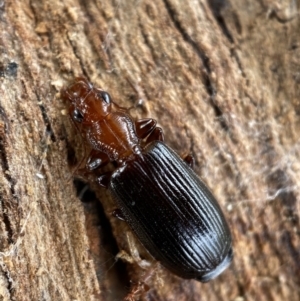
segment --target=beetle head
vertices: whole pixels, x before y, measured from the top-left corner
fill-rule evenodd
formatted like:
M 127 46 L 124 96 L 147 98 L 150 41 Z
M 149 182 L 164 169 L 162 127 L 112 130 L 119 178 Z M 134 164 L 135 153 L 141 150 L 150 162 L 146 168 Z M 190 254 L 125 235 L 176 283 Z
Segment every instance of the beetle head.
M 108 93 L 100 89 L 96 89 L 86 78 L 82 77 L 77 77 L 74 82 L 66 88 L 62 89 L 61 94 L 62 99 L 70 103 L 69 112 L 71 117 L 76 123 L 80 123 L 83 125 L 88 125 L 97 121 L 99 121 L 109 114 L 111 110 L 112 102 L 110 97 Z

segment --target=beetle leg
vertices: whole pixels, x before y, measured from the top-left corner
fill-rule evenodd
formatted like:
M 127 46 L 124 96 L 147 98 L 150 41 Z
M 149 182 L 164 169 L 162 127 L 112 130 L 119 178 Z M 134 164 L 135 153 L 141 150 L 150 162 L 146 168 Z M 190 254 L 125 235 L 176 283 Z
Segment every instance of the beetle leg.
M 149 288 L 148 286 L 146 287 L 145 283 L 139 281 L 137 284 L 133 285 L 130 291 L 127 295 L 123 300 L 126 301 L 134 301 L 139 300 L 140 295 L 143 293 L 144 293 L 149 290 Z
M 131 290 L 130 291 L 124 299 L 124 301 L 132 301 L 139 300 L 140 295 L 145 294 L 150 288 L 150 286 L 148 284 L 149 280 L 156 274 L 157 277 L 156 271 L 160 269 L 160 264 L 158 261 L 153 268 L 148 269 L 148 270 L 143 276 L 140 281 L 132 286 Z M 160 285 L 163 285 L 163 283 L 161 279 L 155 279 L 158 280 Z
M 84 156 L 83 159 L 81 159 L 80 163 L 76 166 L 72 173 L 73 175 L 75 174 L 80 177 L 89 179 L 90 177 L 94 178 L 94 173 L 93 175 L 94 170 L 100 167 L 102 167 L 109 163 L 109 159 L 107 155 L 104 153 L 95 150 L 91 150 L 91 151 L 88 156 Z M 85 167 L 80 168 L 83 164 L 83 162 L 86 162 L 84 166 Z
M 147 144 L 153 141 L 164 141 L 164 136 L 163 131 L 160 127 L 156 127 L 150 134 L 147 138 L 146 141 Z
M 134 260 L 140 267 L 144 269 L 150 266 L 151 265 L 149 261 L 143 260 L 140 258 L 138 250 L 135 245 L 135 240 L 132 233 L 131 232 L 127 232 L 126 234 L 131 256 L 132 256 Z
M 92 149 L 88 155 L 88 156 L 85 155 L 81 160 L 78 166 L 75 170 L 75 171 L 78 170 L 78 173 L 85 174 L 93 172 L 96 169 L 100 167 L 102 167 L 109 163 L 109 159 L 107 155 L 104 153 Z M 84 167 L 81 168 L 79 167 L 83 165 L 83 162 L 86 162 L 84 166 Z
M 130 263 L 135 263 L 139 265 L 145 272 L 141 276 L 138 282 L 133 284 L 130 291 L 124 299 L 124 301 L 133 301 L 140 300 L 139 297 L 143 294 L 149 290 L 149 284 L 150 279 L 154 277 L 152 276 L 157 276 L 157 271 L 160 267 L 160 263 L 158 261 L 154 266 L 148 261 L 140 259 L 139 253 L 136 247 L 135 242 L 134 236 L 131 232 L 127 232 L 126 234 L 129 248 L 130 254 L 129 254 L 124 251 L 119 252 L 116 257 L 125 260 Z M 154 279 L 157 281 L 161 281 L 161 279 Z
M 90 172 L 91 172 L 100 167 L 102 167 L 109 163 L 109 158 L 105 153 L 94 150 L 91 151 L 86 164 L 86 169 Z
M 121 210 L 122 209 L 116 208 L 118 209 L 115 209 L 111 212 L 112 216 L 113 216 L 123 221 L 125 221 L 125 218 Z
M 150 133 L 154 131 L 157 123 L 157 121 L 151 118 L 147 118 L 145 119 L 140 119 L 135 121 L 135 125 L 137 137 L 141 139 L 143 139 L 147 137 Z
M 188 154 L 182 157 L 182 158 L 185 163 L 190 167 L 193 169 L 194 169 L 195 161 L 195 159 L 193 155 L 192 154 Z
M 135 240 L 131 232 L 126 232 L 127 240 L 129 248 L 130 254 L 126 253 L 124 250 L 118 253 L 116 256 L 117 259 L 120 258 L 130 263 L 136 263 L 143 269 L 145 269 L 151 266 L 151 263 L 146 260 L 141 259 L 139 255 L 139 253 L 135 245 Z
M 107 188 L 109 184 L 112 173 L 113 172 L 107 172 L 97 177 L 97 181 L 99 185 L 105 188 Z

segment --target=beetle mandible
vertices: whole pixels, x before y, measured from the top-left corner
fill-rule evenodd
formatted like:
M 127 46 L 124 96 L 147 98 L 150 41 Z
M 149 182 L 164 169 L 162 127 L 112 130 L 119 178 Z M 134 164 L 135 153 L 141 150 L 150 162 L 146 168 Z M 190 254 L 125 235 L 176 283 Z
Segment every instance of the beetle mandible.
M 78 77 L 71 85 L 61 91 L 62 99 L 68 103 L 70 116 L 79 129 L 83 137 L 89 144 L 92 150 L 85 167 L 90 172 L 111 162 L 116 162 L 117 168 L 111 173 L 105 173 L 96 178 L 99 184 L 108 188 L 121 211 L 122 215 L 142 243 L 153 257 L 175 274 L 185 279 L 194 279 L 204 282 L 208 281 L 216 277 L 228 267 L 233 258 L 231 234 L 223 213 L 213 195 L 188 164 L 163 142 L 163 130 L 156 126 L 157 122 L 153 119 L 134 120 L 128 110 L 117 105 L 106 91 L 94 87 L 85 77 Z

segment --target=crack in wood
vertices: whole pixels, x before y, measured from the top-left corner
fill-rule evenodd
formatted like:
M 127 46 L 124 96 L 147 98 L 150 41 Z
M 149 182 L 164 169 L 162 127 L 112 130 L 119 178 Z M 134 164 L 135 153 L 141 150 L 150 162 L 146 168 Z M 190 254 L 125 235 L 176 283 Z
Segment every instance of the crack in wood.
M 15 186 L 17 181 L 10 175 L 9 170 L 9 165 L 7 153 L 6 149 L 8 145 L 7 140 L 9 129 L 9 122 L 5 111 L 3 107 L 0 107 L 0 115 L 4 121 L 4 123 L 0 125 L 0 162 L 4 176 L 10 185 L 9 186 L 11 197 L 19 203 L 19 201 L 16 195 Z M 12 201 L 11 203 L 10 198 L 0 195 L 0 202 L 2 203 L 3 213 L 3 220 L 7 234 L 7 239 L 9 244 L 14 243 L 13 237 L 13 233 L 14 233 L 12 224 L 9 218 L 8 212 L 10 212 L 9 207 L 11 207 Z
M 214 85 L 210 75 L 212 71 L 209 62 L 209 58 L 204 52 L 192 38 L 182 26 L 180 22 L 176 17 L 177 15 L 176 11 L 172 8 L 170 4 L 167 0 L 163 0 L 165 4 L 168 13 L 175 27 L 179 32 L 183 38 L 183 40 L 187 42 L 192 48 L 198 56 L 202 62 L 204 69 L 202 73 L 203 82 L 207 92 L 209 94 L 210 104 L 214 110 L 217 120 L 220 124 L 223 129 L 227 132 L 229 132 L 229 127 L 226 121 L 223 117 L 223 113 L 221 109 L 215 101 L 215 96 L 217 93 L 216 87 Z
M 83 76 L 84 75 L 89 81 L 90 79 L 86 70 L 84 66 L 85 65 L 82 61 L 80 56 L 77 53 L 76 48 L 73 44 L 72 40 L 70 39 L 68 33 L 66 36 L 69 42 L 73 52 L 74 56 L 78 59 L 82 72 Z
M 46 131 L 48 135 L 49 135 L 52 142 L 56 142 L 56 138 L 53 130 L 51 124 L 51 122 L 48 116 L 45 108 L 40 99 L 39 95 L 35 92 L 36 98 L 37 96 L 38 104 L 38 105 L 41 111 L 44 123 L 46 127 Z
M 208 5 L 212 12 L 214 17 L 221 29 L 226 38 L 228 39 L 230 43 L 234 43 L 234 40 L 232 35 L 226 24 L 226 23 L 222 15 L 222 11 L 225 7 L 225 6 L 230 4 L 226 1 L 214 0 L 210 0 L 209 2 L 208 0 Z
M 105 274 L 109 273 L 117 275 L 115 278 L 115 282 L 114 286 L 121 288 L 130 286 L 130 278 L 126 268 L 126 263 L 120 260 L 116 261 L 115 256 L 121 251 L 118 246 L 117 241 L 113 233 L 113 230 L 109 219 L 105 212 L 104 208 L 101 202 L 98 198 L 96 194 L 90 187 L 90 186 L 83 181 L 77 178 L 73 179 L 73 183 L 76 189 L 78 198 L 80 199 L 84 206 L 85 214 L 90 216 L 97 215 L 97 229 L 99 229 L 99 234 L 101 243 L 99 246 L 100 248 L 105 250 L 105 254 L 103 254 L 104 262 Z M 96 266 L 97 276 L 99 283 L 103 283 L 103 272 L 101 272 L 101 265 L 97 265 L 97 261 L 95 261 Z M 109 291 L 110 287 L 103 286 L 101 291 Z M 89 230 L 88 236 L 92 239 L 89 235 L 90 233 L 94 233 L 94 230 L 90 227 L 86 230 Z M 91 215 L 91 211 L 93 212 Z
M 14 299 L 11 293 L 13 290 L 12 279 L 9 274 L 9 271 L 5 270 L 3 270 L 3 264 L 1 264 L 2 268 L 3 275 L 7 282 L 7 290 L 10 294 L 9 299 L 5 299 L 8 300 L 14 300 Z

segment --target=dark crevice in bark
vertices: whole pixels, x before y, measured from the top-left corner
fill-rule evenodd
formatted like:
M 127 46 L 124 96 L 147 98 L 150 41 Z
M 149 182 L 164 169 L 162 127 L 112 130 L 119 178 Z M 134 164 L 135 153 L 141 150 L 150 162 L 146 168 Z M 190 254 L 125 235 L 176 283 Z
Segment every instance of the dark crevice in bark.
M 0 64 L 0 77 L 15 77 L 17 76 L 18 64 L 14 62 L 9 62 L 8 64 L 4 65 Z
M 227 1 L 221 0 L 223 1 L 217 0 L 209 0 L 211 1 L 207 1 L 208 5 L 210 8 L 213 14 L 223 33 L 230 42 L 231 43 L 235 42 L 234 41 L 234 40 L 231 33 L 228 28 L 224 19 L 222 15 L 222 10 L 224 10 L 225 6 L 228 5 L 229 5 Z
M 211 69 L 209 63 L 209 59 L 208 57 L 203 51 L 184 29 L 181 24 L 177 19 L 176 16 L 176 12 L 170 5 L 166 0 L 164 0 L 165 5 L 171 19 L 176 28 L 179 32 L 185 41 L 192 46 L 193 50 L 195 51 L 202 62 L 206 72 L 209 74 L 211 73 Z M 212 83 L 208 77 L 207 79 L 207 89 L 210 95 L 214 95 L 216 92 L 214 88 Z
M 13 290 L 12 280 L 10 276 L 9 277 L 9 272 L 7 271 L 3 271 L 2 269 L 3 273 L 3 274 L 5 278 L 7 281 L 7 289 L 10 293 L 10 297 L 9 300 L 14 300 L 13 296 L 11 296 L 11 294 Z
M 100 201 L 93 190 L 84 182 L 79 179 L 75 179 L 74 184 L 76 188 L 78 197 L 85 205 L 85 214 L 88 215 L 90 210 L 97 213 L 99 222 L 98 226 L 101 243 L 100 247 L 102 250 L 102 258 L 105 264 L 101 263 L 101 267 L 97 267 L 97 262 L 95 262 L 99 283 L 106 283 L 103 278 L 104 274 L 107 279 L 113 278 L 113 287 L 107 287 L 105 286 L 101 288 L 103 295 L 107 296 L 111 294 L 115 298 L 120 298 L 119 294 L 125 293 L 124 287 L 130 287 L 130 278 L 127 272 L 125 263 L 121 260 L 115 261 L 115 257 L 120 251 L 113 233 L 111 225 L 105 213 L 105 211 Z M 111 291 L 116 289 L 118 287 L 118 291 Z
M 5 228 L 7 232 L 8 243 L 10 244 L 14 242 L 13 237 L 13 233 L 14 233 L 12 224 L 8 214 L 11 210 L 10 209 L 13 205 L 11 198 L 19 202 L 15 190 L 16 180 L 12 178 L 9 172 L 9 163 L 6 149 L 7 147 L 7 136 L 9 133 L 9 122 L 6 114 L 3 108 L 0 106 L 0 115 L 4 121 L 3 125 L 1 125 L 0 136 L 0 160 L 4 177 L 5 177 L 9 184 L 10 192 L 10 197 L 2 195 L 0 196 L 0 200 L 2 204 L 3 210 L 3 221 L 5 225 Z
M 5 226 L 5 229 L 7 233 L 7 242 L 8 244 L 12 244 L 14 243 L 13 236 L 14 231 L 13 231 L 11 222 L 8 215 L 7 211 L 9 211 L 10 210 L 6 209 L 7 205 L 6 207 L 7 200 L 6 202 L 0 195 L 0 202 L 2 203 L 3 211 L 2 218 L 3 216 L 3 222 Z
M 44 105 L 40 104 L 42 103 L 38 94 L 36 92 L 35 94 L 38 100 L 38 105 L 41 111 L 44 122 L 46 126 L 46 131 L 49 136 L 50 136 L 52 142 L 56 142 L 56 138 L 53 131 L 51 124 L 51 122 L 48 116 L 45 108 Z
M 212 71 L 209 62 L 209 57 L 205 53 L 186 31 L 178 20 L 176 16 L 177 14 L 175 10 L 170 5 L 167 0 L 163 0 L 165 4 L 168 13 L 173 23 L 183 38 L 193 49 L 200 59 L 204 68 L 202 72 L 203 81 L 207 91 L 210 97 L 210 104 L 213 108 L 218 121 L 223 129 L 226 131 L 230 131 L 226 121 L 223 117 L 223 114 L 221 109 L 215 101 L 215 96 L 217 93 L 216 89 L 210 77 L 211 71 Z
M 290 258 L 292 262 L 291 267 L 295 275 L 296 276 L 292 278 L 299 284 L 300 282 L 300 264 L 299 260 L 300 256 L 300 251 L 294 246 L 292 237 L 290 232 L 289 232 L 285 230 L 282 234 L 280 239 L 281 245 L 284 245 L 288 256 L 287 258 Z M 282 263 L 285 264 L 286 264 L 286 262 Z
M 241 75 L 245 78 L 246 78 L 246 85 L 250 84 L 249 83 L 249 80 L 247 78 L 239 56 L 238 55 L 236 51 L 236 49 L 231 49 L 230 52 L 232 57 L 235 59 L 240 71 L 241 71 Z
M 224 35 L 228 40 L 231 44 L 235 45 L 235 41 L 233 37 L 234 35 L 232 34 L 227 26 L 226 22 L 226 18 L 223 17 L 223 13 L 230 5 L 231 4 L 227 1 L 221 0 L 210 0 L 212 1 L 208 1 L 208 5 L 210 8 L 216 20 Z M 231 48 L 230 50 L 231 56 L 235 59 L 243 77 L 246 78 L 246 74 L 245 73 L 240 59 L 235 48 Z M 228 14 L 230 17 L 234 22 L 235 27 L 238 34 L 242 34 L 242 28 L 238 17 L 236 13 L 232 11 L 231 10 Z

